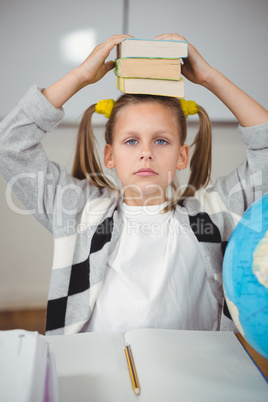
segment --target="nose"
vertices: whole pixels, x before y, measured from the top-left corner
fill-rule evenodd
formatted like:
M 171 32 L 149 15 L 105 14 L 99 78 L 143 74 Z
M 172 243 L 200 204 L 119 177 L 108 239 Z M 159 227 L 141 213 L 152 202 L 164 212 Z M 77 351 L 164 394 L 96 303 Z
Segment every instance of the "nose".
M 149 145 L 144 145 L 141 151 L 140 159 L 143 160 L 152 160 L 152 158 L 153 160 L 152 153 L 151 149 Z

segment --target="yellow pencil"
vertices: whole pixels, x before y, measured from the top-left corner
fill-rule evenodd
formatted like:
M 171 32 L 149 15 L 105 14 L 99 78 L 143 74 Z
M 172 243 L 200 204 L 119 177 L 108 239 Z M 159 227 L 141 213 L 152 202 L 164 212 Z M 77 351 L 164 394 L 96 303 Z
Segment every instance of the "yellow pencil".
M 125 348 L 125 352 L 128 364 L 130 375 L 132 383 L 133 389 L 136 395 L 139 395 L 140 393 L 140 388 L 136 370 L 133 357 L 131 350 L 130 345 L 126 345 Z

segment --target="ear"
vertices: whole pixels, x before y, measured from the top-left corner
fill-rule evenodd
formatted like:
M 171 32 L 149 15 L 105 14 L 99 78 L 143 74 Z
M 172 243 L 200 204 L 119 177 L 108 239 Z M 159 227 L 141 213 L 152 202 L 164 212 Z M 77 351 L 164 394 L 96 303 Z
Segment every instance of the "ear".
M 110 168 L 108 169 L 113 169 L 115 166 L 113 154 L 112 147 L 110 144 L 106 144 L 104 148 L 104 163 L 105 167 Z
M 177 169 L 181 170 L 185 169 L 188 165 L 189 161 L 189 146 L 187 145 L 183 145 L 180 149 L 179 159 L 178 160 Z

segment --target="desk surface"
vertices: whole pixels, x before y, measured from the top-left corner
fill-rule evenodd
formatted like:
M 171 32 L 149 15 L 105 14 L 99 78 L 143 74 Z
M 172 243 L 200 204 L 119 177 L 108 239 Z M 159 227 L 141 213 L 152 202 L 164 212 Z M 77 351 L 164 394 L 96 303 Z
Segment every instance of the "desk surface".
M 84 396 L 95 401 L 114 401 L 137 400 L 132 388 L 123 348 L 126 341 L 132 344 L 135 362 L 141 386 L 141 400 L 148 401 L 178 401 L 178 391 L 181 400 L 187 400 L 190 392 L 192 400 L 199 401 L 224 402 L 229 401 L 262 402 L 266 400 L 267 390 L 267 385 L 250 358 L 243 349 L 243 345 L 261 370 L 268 378 L 268 360 L 260 357 L 247 344 L 240 336 L 236 337 L 243 343 L 240 347 L 233 333 L 220 333 L 193 331 L 178 331 L 158 330 L 149 330 L 135 331 L 128 334 L 127 339 L 116 333 L 105 334 L 93 333 L 87 333 L 71 336 L 51 336 L 47 337 L 51 350 L 55 352 L 56 363 L 59 379 L 60 396 L 63 401 L 78 402 L 77 396 L 79 392 L 80 401 L 85 401 Z M 156 378 L 161 379 L 164 374 L 166 381 L 155 381 Z M 155 353 L 156 348 L 163 353 Z M 195 384 L 193 388 L 193 379 Z
M 256 350 L 251 347 L 243 337 L 241 334 L 237 334 L 237 338 L 239 339 L 242 344 L 254 361 L 259 368 L 262 372 L 267 380 L 268 380 L 268 359 L 265 358 L 259 354 Z

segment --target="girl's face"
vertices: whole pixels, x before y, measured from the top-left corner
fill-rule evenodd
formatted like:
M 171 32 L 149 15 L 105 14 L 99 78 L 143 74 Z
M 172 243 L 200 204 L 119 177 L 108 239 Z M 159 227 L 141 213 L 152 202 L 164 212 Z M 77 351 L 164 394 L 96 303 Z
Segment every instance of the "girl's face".
M 173 114 L 167 107 L 154 103 L 130 105 L 122 110 L 117 117 L 115 128 L 113 134 L 113 141 L 112 145 L 106 145 L 104 151 L 104 158 L 105 166 L 109 168 L 116 168 L 118 178 L 122 184 L 124 191 L 124 201 L 129 205 L 154 205 L 163 203 L 165 200 L 165 192 L 167 187 L 172 181 L 175 175 L 177 169 L 183 169 L 187 167 L 189 156 L 189 149 L 187 145 L 180 146 L 178 127 Z

